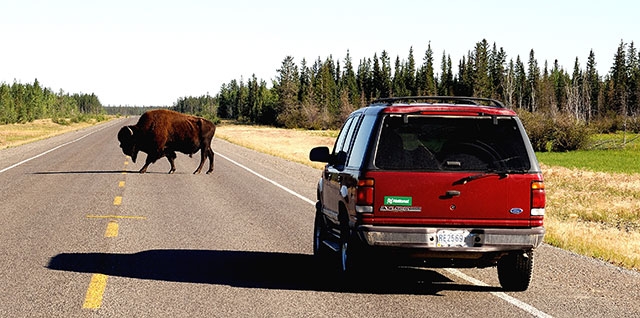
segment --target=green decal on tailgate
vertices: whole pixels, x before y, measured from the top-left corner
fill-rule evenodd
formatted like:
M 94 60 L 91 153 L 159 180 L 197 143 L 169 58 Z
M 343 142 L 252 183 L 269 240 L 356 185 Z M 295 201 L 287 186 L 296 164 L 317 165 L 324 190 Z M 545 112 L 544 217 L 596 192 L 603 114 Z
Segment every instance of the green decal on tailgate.
M 384 205 L 403 206 L 411 206 L 412 204 L 412 197 L 392 196 L 385 196 L 384 199 Z

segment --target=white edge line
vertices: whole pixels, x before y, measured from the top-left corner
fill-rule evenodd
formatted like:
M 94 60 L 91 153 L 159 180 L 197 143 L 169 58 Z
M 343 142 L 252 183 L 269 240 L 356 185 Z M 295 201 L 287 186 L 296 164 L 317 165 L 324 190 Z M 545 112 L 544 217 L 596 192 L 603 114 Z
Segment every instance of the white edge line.
M 112 125 L 107 125 L 105 126 L 100 128 L 80 137 L 76 139 L 62 144 L 55 147 L 44 152 L 14 164 L 8 167 L 1 169 L 0 172 L 1 173 L 5 172 L 11 169 L 21 165 L 34 159 L 38 158 L 47 154 L 53 151 L 65 146 L 76 142 L 92 134 L 111 126 Z
M 232 163 L 249 172 L 262 179 L 287 192 L 312 205 L 316 205 L 314 201 L 309 199 L 282 185 L 272 180 L 241 164 L 223 155 L 216 153 L 216 156 L 219 156 Z
M 504 293 L 505 292 L 491 292 L 491 294 L 506 301 L 511 304 L 536 317 L 547 318 L 551 318 L 552 316 L 541 311 L 534 307 Z M 446 268 L 445 270 L 450 273 L 477 286 L 489 286 L 489 285 L 481 281 L 467 275 L 456 269 L 450 268 Z

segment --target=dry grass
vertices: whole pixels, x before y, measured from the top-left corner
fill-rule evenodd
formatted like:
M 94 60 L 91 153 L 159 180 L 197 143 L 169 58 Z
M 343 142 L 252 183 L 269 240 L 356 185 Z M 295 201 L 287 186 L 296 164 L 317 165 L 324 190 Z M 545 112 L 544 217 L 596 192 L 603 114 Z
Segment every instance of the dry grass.
M 601 259 L 627 268 L 640 269 L 640 174 L 603 173 L 557 167 L 543 167 L 547 194 L 547 216 L 545 220 L 547 231 L 545 239 L 550 244 L 585 255 Z
M 41 119 L 29 123 L 21 124 L 16 124 L 0 125 L 0 149 L 5 148 L 18 146 L 27 143 L 47 138 L 93 125 L 97 122 L 94 121 L 90 122 L 75 123 L 67 125 L 62 125 L 54 123 L 51 119 Z
M 252 126 L 225 124 L 220 124 L 216 130 L 216 137 L 245 147 L 300 163 L 312 166 L 319 169 L 325 165 L 320 163 L 310 162 L 308 158 L 309 152 L 313 147 L 320 146 L 325 146 L 332 147 L 337 136 L 338 131 L 322 131 L 300 130 L 285 129 L 263 126 Z

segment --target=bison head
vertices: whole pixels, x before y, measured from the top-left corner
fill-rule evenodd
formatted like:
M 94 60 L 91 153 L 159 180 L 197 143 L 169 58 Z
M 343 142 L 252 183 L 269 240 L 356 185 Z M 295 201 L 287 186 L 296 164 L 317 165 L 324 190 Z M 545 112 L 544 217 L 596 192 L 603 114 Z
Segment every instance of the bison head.
M 138 128 L 135 126 L 125 126 L 120 129 L 118 135 L 118 139 L 120 143 L 120 147 L 125 155 L 131 156 L 133 162 L 135 163 L 137 157 L 138 151 L 135 140 L 134 135 L 135 137 L 135 132 Z

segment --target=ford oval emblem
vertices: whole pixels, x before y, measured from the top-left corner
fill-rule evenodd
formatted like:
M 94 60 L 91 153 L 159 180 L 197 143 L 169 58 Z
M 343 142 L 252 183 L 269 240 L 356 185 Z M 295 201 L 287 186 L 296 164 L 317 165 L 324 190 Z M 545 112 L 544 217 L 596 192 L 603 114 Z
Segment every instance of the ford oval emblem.
M 510 211 L 511 214 L 521 214 L 523 211 L 523 209 L 519 208 L 511 208 Z

